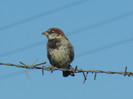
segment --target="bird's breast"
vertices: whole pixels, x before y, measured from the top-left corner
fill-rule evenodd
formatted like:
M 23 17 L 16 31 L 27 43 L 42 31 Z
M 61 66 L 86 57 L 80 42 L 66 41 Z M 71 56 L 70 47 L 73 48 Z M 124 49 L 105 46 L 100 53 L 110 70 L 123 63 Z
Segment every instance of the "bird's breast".
M 47 55 L 49 59 L 50 63 L 56 67 L 60 67 L 64 68 L 68 67 L 69 64 L 70 66 L 71 60 L 72 62 L 71 58 L 70 58 L 73 53 L 69 53 L 72 52 L 69 50 L 71 50 L 69 46 L 67 45 L 69 44 L 64 44 L 64 43 L 57 40 L 49 40 L 47 46 Z

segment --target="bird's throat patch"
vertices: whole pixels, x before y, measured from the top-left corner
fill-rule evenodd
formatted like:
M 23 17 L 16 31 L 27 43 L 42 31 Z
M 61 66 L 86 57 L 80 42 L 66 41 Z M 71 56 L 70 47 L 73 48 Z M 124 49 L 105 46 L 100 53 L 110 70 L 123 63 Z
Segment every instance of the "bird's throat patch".
M 59 39 L 49 39 L 47 45 L 48 46 L 50 47 L 48 48 L 55 49 L 59 49 L 59 48 L 62 44 L 61 45 L 61 40 Z

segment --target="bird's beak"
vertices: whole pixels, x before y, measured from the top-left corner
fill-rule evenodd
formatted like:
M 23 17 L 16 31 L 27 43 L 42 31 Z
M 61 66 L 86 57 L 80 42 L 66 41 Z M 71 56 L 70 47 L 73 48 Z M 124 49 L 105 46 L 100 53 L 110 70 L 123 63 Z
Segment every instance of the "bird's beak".
M 47 32 L 43 32 L 42 35 L 44 35 L 48 36 L 50 34 Z

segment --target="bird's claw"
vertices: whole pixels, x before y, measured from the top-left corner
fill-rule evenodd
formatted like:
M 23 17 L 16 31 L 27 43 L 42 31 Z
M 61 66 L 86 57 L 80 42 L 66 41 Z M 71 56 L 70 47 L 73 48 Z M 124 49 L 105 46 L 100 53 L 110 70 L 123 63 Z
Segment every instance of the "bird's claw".
M 50 70 L 52 74 L 55 69 L 54 66 L 52 66 L 51 65 Z
M 71 65 L 71 70 L 74 74 L 75 70 Z
M 71 70 L 70 75 L 72 76 L 76 76 L 74 74 L 75 70 L 76 69 L 71 66 Z

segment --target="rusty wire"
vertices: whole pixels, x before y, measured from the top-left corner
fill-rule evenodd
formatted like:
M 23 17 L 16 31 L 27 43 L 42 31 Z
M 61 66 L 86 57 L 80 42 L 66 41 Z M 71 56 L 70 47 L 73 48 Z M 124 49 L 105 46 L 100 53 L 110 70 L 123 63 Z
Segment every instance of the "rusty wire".
M 109 71 L 95 70 L 90 70 L 78 69 L 77 65 L 74 69 L 73 66 L 71 69 L 59 68 L 55 68 L 54 66 L 54 68 L 50 66 L 47 66 L 43 65 L 47 63 L 45 62 L 37 64 L 35 64 L 37 60 L 35 60 L 35 62 L 31 65 L 27 65 L 22 62 L 20 62 L 20 64 L 5 63 L 0 63 L 0 65 L 8 66 L 12 66 L 20 68 L 25 68 L 25 71 L 28 78 L 29 80 L 29 76 L 27 70 L 28 69 L 41 69 L 42 71 L 42 75 L 44 75 L 44 71 L 57 71 L 55 70 L 64 71 L 70 71 L 74 73 L 83 73 L 84 78 L 83 82 L 84 84 L 87 79 L 87 77 L 88 73 L 92 73 L 93 74 L 94 72 L 94 80 L 96 80 L 96 76 L 98 73 L 113 74 L 117 74 L 121 75 L 128 76 L 128 77 L 133 76 L 133 72 L 129 72 L 127 71 L 127 67 L 125 67 L 124 71 Z

